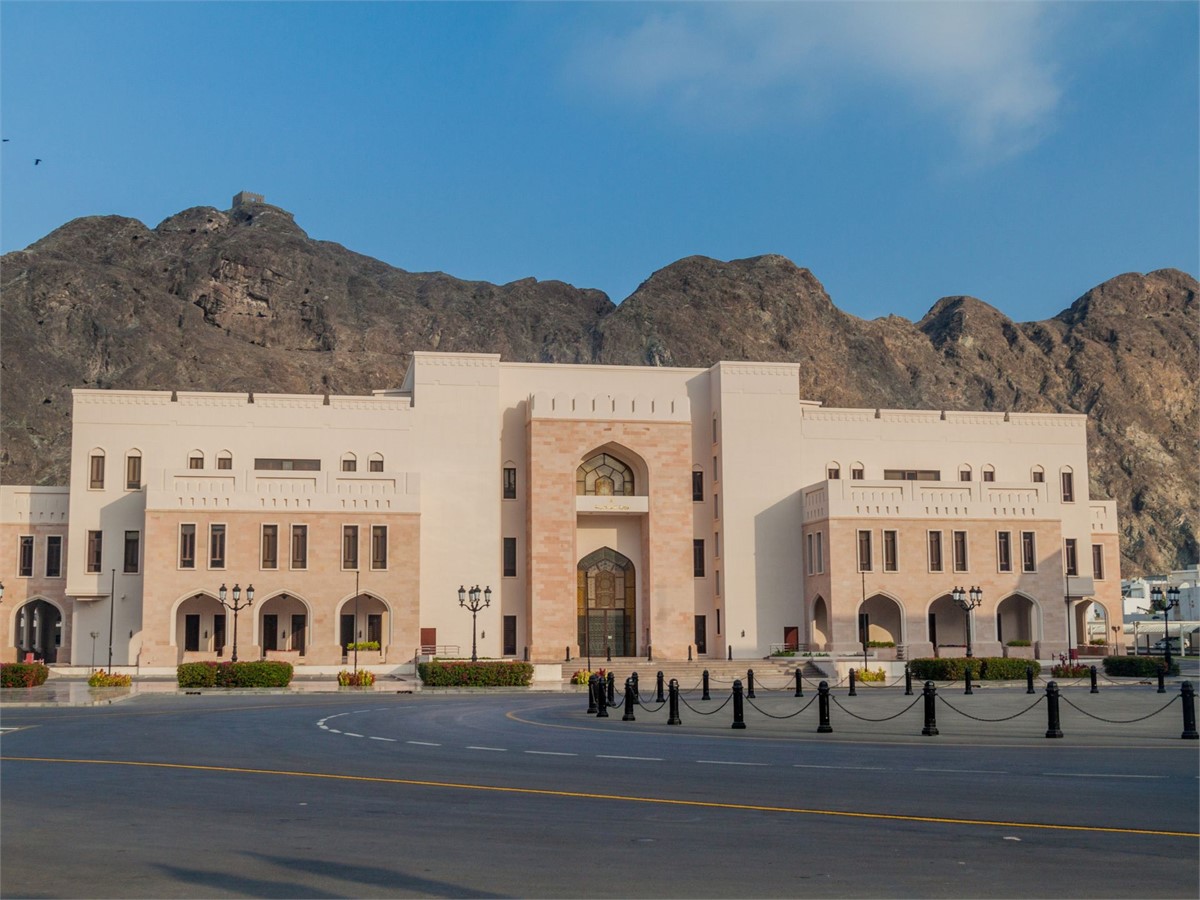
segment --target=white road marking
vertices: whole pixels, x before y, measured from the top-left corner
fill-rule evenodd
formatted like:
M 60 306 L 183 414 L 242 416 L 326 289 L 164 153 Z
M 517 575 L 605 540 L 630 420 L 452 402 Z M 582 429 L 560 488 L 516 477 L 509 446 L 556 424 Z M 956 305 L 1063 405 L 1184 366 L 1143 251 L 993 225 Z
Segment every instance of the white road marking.
M 888 767 L 873 767 L 851 766 L 817 765 L 805 764 L 793 764 L 797 768 L 826 769 L 853 770 L 878 771 L 887 771 Z
M 343 732 L 345 736 L 360 738 L 364 736 L 361 734 L 347 732 Z
M 343 733 L 339 730 L 330 728 L 331 729 L 327 729 L 332 733 L 339 734 Z
M 1042 772 L 1042 776 L 1067 777 L 1094 778 L 1121 778 L 1144 779 L 1163 779 L 1167 777 L 1162 775 L 1128 774 L 1104 773 L 1075 773 L 1053 772 Z
M 769 763 L 734 761 L 707 760 L 697 760 L 697 764 L 711 764 L 724 765 L 747 766 L 768 766 Z
M 392 742 L 396 742 L 396 739 L 386 737 L 374 736 L 369 736 L 369 739 L 380 741 Z
M 616 755 L 602 755 L 598 754 L 595 758 L 599 758 L 636 761 L 663 761 L 662 758 L 643 757 Z
M 911 771 L 924 772 L 951 773 L 982 774 L 1007 774 L 1004 770 L 969 770 L 942 768 L 915 768 Z
M 465 749 L 495 752 L 507 752 L 507 748 L 501 748 L 478 746 L 469 746 Z
M 410 740 L 405 742 L 408 744 L 423 746 L 438 747 L 443 746 L 439 743 L 428 742 L 420 741 L 416 741 Z
M 573 757 L 579 755 L 575 753 L 562 752 L 546 751 L 526 750 L 525 753 L 532 755 L 547 755 L 556 756 Z

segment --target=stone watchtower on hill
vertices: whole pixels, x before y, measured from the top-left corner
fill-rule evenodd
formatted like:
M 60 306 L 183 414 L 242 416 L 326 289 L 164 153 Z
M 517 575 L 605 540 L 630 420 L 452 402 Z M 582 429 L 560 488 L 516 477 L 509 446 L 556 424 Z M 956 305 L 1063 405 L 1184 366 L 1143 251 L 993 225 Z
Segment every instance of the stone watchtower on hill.
M 242 205 L 253 204 L 261 204 L 265 202 L 263 195 L 256 194 L 245 191 L 242 191 L 233 196 L 232 207 L 235 208 Z

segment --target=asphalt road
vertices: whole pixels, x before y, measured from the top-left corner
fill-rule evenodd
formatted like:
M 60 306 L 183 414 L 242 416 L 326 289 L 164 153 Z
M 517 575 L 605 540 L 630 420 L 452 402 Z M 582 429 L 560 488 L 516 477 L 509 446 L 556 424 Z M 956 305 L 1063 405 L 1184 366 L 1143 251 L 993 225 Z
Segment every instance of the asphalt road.
M 1016 689 L 989 688 L 969 697 L 943 693 L 938 737 L 921 737 L 921 704 L 886 722 L 866 722 L 899 712 L 914 701 L 895 690 L 835 699 L 833 734 L 815 734 L 815 706 L 790 719 L 772 719 L 800 708 L 786 692 L 763 694 L 746 711 L 747 730 L 731 730 L 730 707 L 706 717 L 722 698 L 682 708 L 683 726 L 670 726 L 656 703 L 636 710 L 637 722 L 589 717 L 584 697 L 572 695 L 258 695 L 146 696 L 100 708 L 4 709 L 0 713 L 0 893 L 5 897 L 468 897 L 501 896 L 562 897 L 1195 897 L 1200 880 L 1199 742 L 1180 740 L 1179 701 L 1144 687 L 1068 693 L 1061 740 L 1047 740 L 1044 704 Z M 1139 723 L 1109 724 L 1148 714 L 1174 703 Z

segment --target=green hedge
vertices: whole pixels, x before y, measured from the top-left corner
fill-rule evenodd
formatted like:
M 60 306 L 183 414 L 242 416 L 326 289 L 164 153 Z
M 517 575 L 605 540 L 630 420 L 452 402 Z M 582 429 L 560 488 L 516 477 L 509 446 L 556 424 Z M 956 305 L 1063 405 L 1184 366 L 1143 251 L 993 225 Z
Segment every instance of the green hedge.
M 380 651 L 380 643 L 377 641 L 364 641 L 360 642 L 350 643 L 346 645 L 346 650 L 351 653 L 356 649 L 360 651 Z
M 1160 657 L 1118 656 L 1104 657 L 1103 664 L 1105 674 L 1111 676 L 1147 677 L 1156 678 L 1159 672 L 1164 666 L 1164 659 Z M 1179 675 L 1180 671 L 1178 663 L 1173 661 L 1168 675 Z
M 995 657 L 975 658 L 923 658 L 911 660 L 908 667 L 914 678 L 922 680 L 959 680 L 964 679 L 968 664 L 974 680 L 1021 680 L 1025 678 L 1027 667 L 1032 667 L 1035 676 L 1040 675 L 1041 667 L 1037 661 L 1013 658 Z
M 469 661 L 435 661 L 418 664 L 418 673 L 426 686 L 460 686 L 481 687 L 504 686 L 527 686 L 532 682 L 533 664 L 522 662 L 496 661 L 482 661 L 473 663 Z
M 270 661 L 222 662 L 207 661 L 181 664 L 177 669 L 177 682 L 180 687 L 228 687 L 233 688 L 256 687 L 286 687 L 292 679 L 293 669 L 291 663 L 280 661 Z
M 5 663 L 0 665 L 0 687 L 26 687 L 39 686 L 45 682 L 49 673 L 48 667 L 41 663 Z

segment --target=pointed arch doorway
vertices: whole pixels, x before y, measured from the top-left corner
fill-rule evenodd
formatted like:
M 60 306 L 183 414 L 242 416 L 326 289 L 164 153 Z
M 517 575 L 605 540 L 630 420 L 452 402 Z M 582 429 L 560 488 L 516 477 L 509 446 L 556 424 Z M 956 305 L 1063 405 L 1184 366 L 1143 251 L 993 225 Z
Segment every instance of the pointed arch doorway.
M 637 654 L 636 641 L 636 580 L 634 563 L 623 555 L 606 546 L 591 553 L 579 561 L 577 568 L 578 596 L 577 609 L 579 646 L 591 656 L 602 657 L 609 653 L 614 656 L 633 656 Z

